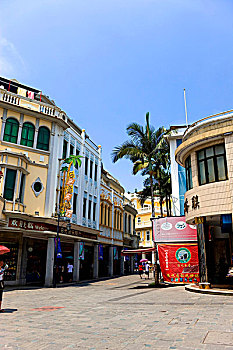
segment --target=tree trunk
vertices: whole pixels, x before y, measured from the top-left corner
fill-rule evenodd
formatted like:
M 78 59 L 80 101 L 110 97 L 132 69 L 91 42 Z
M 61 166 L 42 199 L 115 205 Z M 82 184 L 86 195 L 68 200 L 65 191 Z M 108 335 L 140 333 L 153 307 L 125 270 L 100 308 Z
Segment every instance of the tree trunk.
M 154 200 L 154 193 L 153 182 L 153 178 L 151 173 L 150 175 L 150 181 L 151 197 L 152 213 L 152 218 L 156 217 L 155 216 Z
M 168 198 L 167 191 L 166 193 L 166 208 L 168 218 L 170 215 L 169 211 Z
M 169 204 L 170 216 L 172 216 L 171 205 L 171 196 L 169 194 Z

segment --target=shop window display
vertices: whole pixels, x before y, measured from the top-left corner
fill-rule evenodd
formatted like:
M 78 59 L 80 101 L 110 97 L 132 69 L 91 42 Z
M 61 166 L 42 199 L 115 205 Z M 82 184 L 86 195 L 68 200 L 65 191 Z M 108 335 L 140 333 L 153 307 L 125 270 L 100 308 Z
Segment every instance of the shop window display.
M 10 252 L 4 255 L 4 262 L 9 266 L 7 270 L 5 272 L 4 280 L 7 281 L 15 281 L 16 279 L 17 264 L 18 254 L 18 243 L 15 243 L 1 242 L 0 245 L 3 245 L 10 249 Z

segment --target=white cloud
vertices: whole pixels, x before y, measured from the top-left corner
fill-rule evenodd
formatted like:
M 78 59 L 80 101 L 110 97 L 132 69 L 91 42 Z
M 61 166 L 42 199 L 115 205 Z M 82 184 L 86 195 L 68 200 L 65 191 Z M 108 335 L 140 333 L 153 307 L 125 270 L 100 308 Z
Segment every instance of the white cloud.
M 25 74 L 26 68 L 23 58 L 21 56 L 12 42 L 1 36 L 1 33 L 0 35 L 0 75 L 5 76 L 9 78 L 14 78 L 19 77 L 19 75 Z

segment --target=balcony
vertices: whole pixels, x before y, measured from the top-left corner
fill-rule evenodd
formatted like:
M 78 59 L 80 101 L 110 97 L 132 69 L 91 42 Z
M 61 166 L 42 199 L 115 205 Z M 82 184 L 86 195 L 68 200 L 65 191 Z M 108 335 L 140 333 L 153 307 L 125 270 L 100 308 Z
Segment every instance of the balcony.
M 149 220 L 145 221 L 143 221 L 136 223 L 136 228 L 138 228 L 151 227 L 152 225 L 151 221 Z
M 62 110 L 56 106 L 53 106 L 39 101 L 22 96 L 16 94 L 5 90 L 5 89 L 0 88 L 0 101 L 19 107 L 25 108 L 30 110 L 36 112 L 53 117 L 55 117 L 61 119 L 65 122 L 67 121 L 67 117 L 64 112 L 60 111 Z
M 151 213 L 151 205 L 150 207 L 146 208 L 148 207 L 144 208 L 137 209 L 138 213 L 138 216 L 140 214 L 144 214 Z

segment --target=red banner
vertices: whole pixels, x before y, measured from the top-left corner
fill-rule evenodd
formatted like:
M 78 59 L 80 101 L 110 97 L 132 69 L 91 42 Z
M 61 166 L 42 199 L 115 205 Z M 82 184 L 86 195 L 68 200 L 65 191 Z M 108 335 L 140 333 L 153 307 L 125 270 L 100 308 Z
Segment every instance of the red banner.
M 198 254 L 198 248 L 197 244 L 158 244 L 158 249 L 160 265 L 164 281 L 174 283 L 194 283 L 199 282 L 199 277 Z

